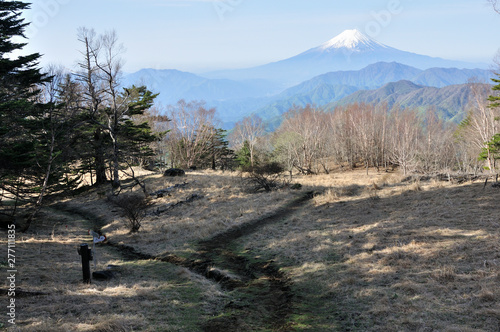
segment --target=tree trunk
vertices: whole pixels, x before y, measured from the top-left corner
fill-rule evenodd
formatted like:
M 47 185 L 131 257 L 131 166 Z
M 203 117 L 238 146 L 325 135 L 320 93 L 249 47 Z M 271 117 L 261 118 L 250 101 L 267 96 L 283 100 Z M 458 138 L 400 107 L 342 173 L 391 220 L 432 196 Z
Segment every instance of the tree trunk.
M 53 161 L 53 146 L 51 146 L 50 156 L 49 158 L 49 162 L 44 179 L 43 185 L 33 211 L 27 219 L 25 224 L 21 230 L 22 234 L 29 230 L 31 224 L 33 220 L 37 214 L 41 209 L 44 196 L 47 190 L 49 178 L 50 178 L 51 169 Z
M 113 171 L 112 177 L 113 175 L 112 183 L 112 187 L 115 188 L 119 188 L 120 186 L 119 171 L 119 162 L 118 158 L 119 156 L 119 152 L 118 143 L 116 142 L 116 138 L 114 138 L 113 149 L 113 161 L 112 168 L 113 166 L 112 173 Z
M 105 153 L 103 145 L 104 143 L 104 138 L 101 129 L 97 129 L 94 135 L 94 153 L 95 153 L 94 157 L 96 176 L 96 185 L 101 185 L 107 182 L 106 170 L 105 159 Z

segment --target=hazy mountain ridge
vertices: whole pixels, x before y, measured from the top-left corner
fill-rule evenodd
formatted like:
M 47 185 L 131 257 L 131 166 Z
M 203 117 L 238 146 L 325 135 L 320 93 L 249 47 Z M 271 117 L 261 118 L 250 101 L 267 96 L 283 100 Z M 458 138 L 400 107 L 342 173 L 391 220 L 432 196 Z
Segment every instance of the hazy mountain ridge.
M 403 80 L 403 81 L 389 83 L 378 89 L 358 91 L 346 97 L 325 106 L 324 109 L 331 112 L 335 107 L 355 103 L 368 103 L 372 104 L 387 103 L 389 108 L 395 105 L 399 105 L 408 108 L 415 108 L 425 110 L 434 108 L 440 118 L 458 123 L 464 119 L 471 96 L 470 86 L 468 84 L 452 85 L 440 88 L 424 86 L 418 85 L 412 82 Z
M 324 105 L 326 100 L 331 101 L 338 100 L 359 90 L 357 87 L 344 85 L 337 85 L 333 86 L 328 84 L 323 83 L 308 91 L 300 92 L 289 97 L 275 101 L 255 111 L 256 114 L 265 119 L 274 118 L 272 117 L 280 116 L 291 108 L 296 106 L 300 107 L 308 104 L 315 105 Z
M 436 67 L 423 70 L 410 66 L 395 62 L 377 62 L 357 71 L 342 71 L 332 72 L 317 76 L 310 80 L 306 81 L 290 89 L 296 89 L 301 86 L 307 84 L 311 85 L 317 82 L 326 83 L 332 85 L 350 85 L 365 89 L 377 88 L 391 82 L 396 82 L 402 80 L 407 80 L 422 85 L 440 87 L 451 85 L 468 83 L 469 80 L 475 78 L 480 82 L 486 82 L 495 76 L 490 70 L 475 69 L 439 68 Z
M 204 100 L 208 102 L 227 100 L 230 99 L 235 100 L 240 99 L 261 97 L 277 93 L 281 90 L 276 84 L 263 80 L 234 81 L 226 79 L 210 79 L 194 74 L 171 69 L 162 70 L 150 69 L 144 69 L 134 73 L 125 75 L 122 84 L 123 86 L 138 85 L 146 85 L 151 90 L 156 93 L 160 93 L 157 100 L 163 104 L 175 104 L 179 99 L 192 100 Z
M 194 86 L 198 86 L 207 80 L 204 78 L 194 74 L 171 69 L 165 69 L 161 70 L 148 68 L 150 69 L 143 69 L 134 73 L 125 75 L 122 82 L 122 86 L 141 85 L 145 85 L 152 91 L 160 94 L 158 99 L 163 103 L 167 104 L 177 102 L 183 94 Z
M 251 68 L 232 70 L 224 70 L 208 73 L 204 76 L 212 78 L 226 78 L 235 80 L 260 78 L 282 83 L 289 87 L 322 74 L 329 72 L 343 70 L 359 70 L 371 64 L 379 62 L 396 62 L 425 70 L 433 67 L 456 68 L 482 68 L 486 65 L 445 59 L 427 56 L 399 50 L 380 43 L 354 29 L 345 31 L 339 35 L 317 47 L 313 48 L 295 56 L 279 61 Z
M 321 75 L 286 90 L 277 96 L 275 101 L 255 112 L 264 118 L 271 118 L 283 113 L 293 106 L 303 106 L 310 104 L 321 106 L 346 98 L 354 103 L 357 95 L 361 95 L 363 90 L 377 89 L 387 84 L 386 89 L 392 86 L 387 83 L 405 81 L 424 86 L 440 88 L 451 85 L 456 86 L 467 83 L 474 77 L 480 82 L 486 82 L 495 75 L 485 70 L 461 70 L 453 68 L 434 68 L 423 70 L 393 62 L 391 63 L 380 62 L 369 66 L 359 71 L 346 71 L 334 72 Z M 403 89 L 403 85 L 399 84 L 398 89 Z M 355 94 L 349 97 L 353 93 Z
M 160 93 L 157 101 L 164 105 L 175 104 L 179 99 L 192 100 L 205 100 L 208 107 L 216 107 L 220 118 L 226 128 L 230 128 L 235 122 L 254 112 L 266 120 L 279 116 L 295 105 L 302 106 L 309 104 L 323 106 L 340 100 L 359 90 L 372 90 L 380 88 L 390 82 L 409 81 L 417 85 L 440 88 L 452 85 L 465 84 L 474 77 L 480 82 L 488 82 L 494 75 L 489 71 L 482 69 L 460 69 L 452 67 L 461 67 L 473 68 L 474 64 L 451 61 L 419 55 L 398 50 L 378 42 L 355 30 L 346 30 L 341 34 L 317 47 L 311 49 L 291 58 L 257 67 L 200 75 L 174 70 L 165 70 L 145 69 L 125 76 L 123 85 L 146 84 L 152 91 Z M 349 101 L 363 94 L 354 94 Z M 333 71 L 336 67 L 343 70 Z M 298 84 L 292 85 L 293 80 Z
M 480 82 L 488 82 L 494 75 L 490 71 L 478 69 L 434 68 L 423 70 L 393 62 L 389 63 L 380 62 L 368 66 L 358 71 L 340 71 L 323 74 L 276 94 L 279 89 L 275 84 L 264 80 L 257 80 L 241 82 L 224 79 L 211 80 L 194 74 L 175 70 L 163 70 L 145 69 L 133 74 L 126 76 L 124 85 L 139 84 L 145 84 L 156 92 L 160 92 L 159 101 L 165 105 L 176 103 L 179 99 L 192 100 L 205 100 L 209 106 L 218 108 L 220 116 L 223 122 L 234 122 L 251 112 L 256 113 L 265 118 L 269 118 L 282 114 L 294 105 L 303 106 L 310 104 L 321 106 L 345 97 L 357 91 L 378 88 L 388 83 L 404 80 L 411 81 L 418 85 L 440 87 L 467 83 L 470 79 L 475 77 Z

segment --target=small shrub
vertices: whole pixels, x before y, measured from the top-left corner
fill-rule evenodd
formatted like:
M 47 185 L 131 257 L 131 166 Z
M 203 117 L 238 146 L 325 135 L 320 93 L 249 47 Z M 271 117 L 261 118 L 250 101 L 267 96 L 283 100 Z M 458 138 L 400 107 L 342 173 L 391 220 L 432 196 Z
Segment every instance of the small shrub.
M 257 166 L 254 166 L 250 172 L 249 176 L 247 180 L 252 186 L 253 191 L 265 190 L 267 193 L 277 188 L 285 182 L 283 174 L 284 170 L 282 166 L 279 163 L 273 162 Z
M 132 233 L 138 232 L 141 226 L 142 221 L 146 214 L 146 210 L 151 204 L 150 199 L 145 197 L 141 194 L 135 193 L 130 193 L 128 194 L 123 194 L 119 196 L 110 196 L 109 198 L 112 203 L 116 206 L 122 209 L 124 215 L 127 219 L 127 224 L 130 231 Z

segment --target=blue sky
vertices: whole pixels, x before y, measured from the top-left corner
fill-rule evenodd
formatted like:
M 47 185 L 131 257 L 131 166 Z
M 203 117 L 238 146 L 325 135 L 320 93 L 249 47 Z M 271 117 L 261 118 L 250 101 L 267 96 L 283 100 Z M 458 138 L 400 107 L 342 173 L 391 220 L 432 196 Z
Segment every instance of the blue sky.
M 402 50 L 433 56 L 451 59 L 490 63 L 500 46 L 500 15 L 494 12 L 485 0 L 354 0 L 350 1 L 324 0 L 98 0 L 36 0 L 24 16 L 33 23 L 27 33 L 29 40 L 26 52 L 39 52 L 44 54 L 42 64 L 55 63 L 74 69 L 81 48 L 76 37 L 78 27 L 94 28 L 98 33 L 114 29 L 127 50 L 123 57 L 125 61 L 124 71 L 131 72 L 142 68 L 171 69 L 199 72 L 216 69 L 249 67 L 287 58 L 319 45 L 347 29 L 356 28 L 383 43 Z

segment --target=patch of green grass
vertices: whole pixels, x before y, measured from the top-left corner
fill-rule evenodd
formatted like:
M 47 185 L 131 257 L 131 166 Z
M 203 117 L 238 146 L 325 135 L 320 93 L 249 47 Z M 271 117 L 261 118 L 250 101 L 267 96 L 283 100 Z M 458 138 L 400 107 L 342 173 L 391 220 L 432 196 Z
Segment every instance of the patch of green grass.
M 212 297 L 216 298 L 217 294 L 210 294 L 210 292 L 215 292 L 216 287 L 214 285 L 214 290 L 209 290 L 206 284 L 200 284 L 200 280 L 185 269 L 179 268 L 168 263 L 157 261 L 133 261 L 122 264 L 127 274 L 135 281 L 134 287 L 142 287 L 141 293 L 146 299 L 154 301 L 154 305 L 148 306 L 148 310 L 143 313 L 148 320 L 151 329 L 160 331 L 166 328 L 173 331 L 199 331 L 203 321 L 209 317 L 207 302 Z

